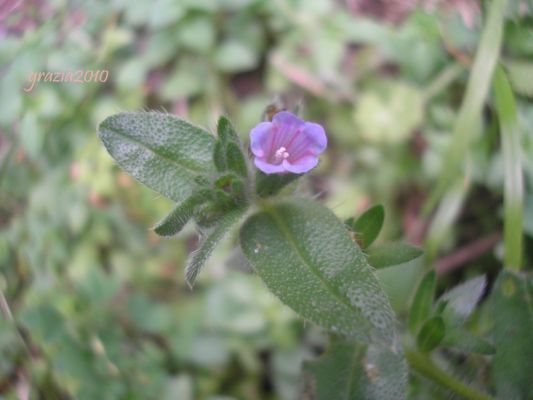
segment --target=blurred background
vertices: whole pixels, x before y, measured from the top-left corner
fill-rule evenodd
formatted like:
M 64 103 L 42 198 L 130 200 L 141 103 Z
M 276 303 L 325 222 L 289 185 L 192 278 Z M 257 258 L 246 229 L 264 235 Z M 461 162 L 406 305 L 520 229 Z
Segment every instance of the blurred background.
M 220 113 L 231 117 L 244 141 L 268 104 L 277 96 L 290 104 L 300 104 L 302 117 L 324 124 L 331 143 L 319 166 L 306 181 L 306 190 L 324 201 L 341 218 L 359 214 L 375 201 L 383 203 L 387 210 L 385 229 L 379 240 L 403 240 L 426 248 L 440 275 L 439 291 L 483 271 L 491 282 L 501 267 L 502 193 L 504 174 L 496 119 L 490 98 L 483 112 L 482 132 L 468 151 L 468 189 L 442 203 L 436 219 L 423 211 L 430 191 L 448 166 L 445 154 L 480 37 L 486 4 L 473 0 L 312 0 L 145 0 L 129 1 L 4 0 L 0 2 L 0 336 L 0 399 L 270 399 L 296 399 L 302 362 L 320 354 L 326 341 L 321 330 L 302 320 L 269 293 L 259 278 L 235 261 L 232 237 L 212 258 L 192 291 L 184 284 L 183 269 L 187 254 L 196 247 L 198 237 L 190 225 L 178 239 L 162 240 L 149 229 L 172 208 L 173 204 L 136 182 L 116 166 L 97 138 L 96 127 L 107 116 L 125 110 L 157 109 L 181 116 L 213 131 Z M 533 107 L 533 25 L 530 2 L 512 1 L 506 20 L 502 58 L 517 97 L 526 182 L 525 229 L 526 264 L 533 258 Z M 401 320 L 421 273 L 421 261 L 380 272 L 380 277 Z M 109 70 L 107 82 L 69 83 L 40 82 L 28 93 L 30 73 L 39 71 Z M 411 398 L 429 398 L 414 384 Z

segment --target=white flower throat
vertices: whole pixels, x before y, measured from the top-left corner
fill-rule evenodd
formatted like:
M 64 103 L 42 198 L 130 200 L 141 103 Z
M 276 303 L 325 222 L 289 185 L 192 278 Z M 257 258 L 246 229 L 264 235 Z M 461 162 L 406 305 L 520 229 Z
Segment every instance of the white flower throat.
M 275 152 L 275 157 L 277 160 L 286 159 L 288 158 L 290 154 L 288 153 L 286 148 L 282 146 Z

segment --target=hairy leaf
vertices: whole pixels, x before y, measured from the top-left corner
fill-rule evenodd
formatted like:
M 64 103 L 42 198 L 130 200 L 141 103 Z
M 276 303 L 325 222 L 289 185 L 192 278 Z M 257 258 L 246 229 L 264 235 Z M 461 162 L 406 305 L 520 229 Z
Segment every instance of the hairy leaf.
M 192 286 L 199 272 L 206 262 L 219 242 L 223 239 L 228 232 L 238 221 L 243 215 L 246 210 L 242 208 L 237 208 L 227 213 L 218 220 L 213 228 L 206 232 L 201 240 L 199 247 L 191 256 L 188 262 L 185 272 L 186 282 Z
M 214 169 L 213 162 L 213 148 L 215 140 L 208 132 L 181 119 L 171 115 L 154 112 L 138 112 L 134 113 L 121 113 L 107 118 L 99 126 L 98 133 L 106 149 L 122 168 L 148 187 L 177 202 L 185 200 L 196 188 L 195 178 L 200 175 L 208 174 Z
M 422 250 L 412 246 L 402 243 L 390 243 L 372 247 L 368 251 L 368 261 L 372 267 L 377 269 L 389 267 L 405 263 L 414 260 L 423 254 Z
M 358 241 L 363 249 L 369 247 L 375 240 L 378 236 L 382 228 L 384 221 L 384 208 L 380 203 L 368 209 L 356 220 L 352 218 L 347 221 L 349 228 L 356 233 Z
M 239 144 L 240 139 L 228 118 L 224 116 L 221 116 L 218 121 L 217 128 L 217 132 L 220 139 L 224 144 L 229 141 L 233 141 Z
M 226 157 L 228 169 L 236 173 L 240 176 L 247 177 L 247 166 L 245 158 L 243 153 L 240 147 L 237 143 L 233 142 L 229 142 L 226 146 Z
M 299 199 L 268 206 L 248 219 L 241 230 L 241 246 L 246 257 L 273 293 L 302 316 L 320 325 L 328 330 L 367 341 L 376 338 L 390 343 L 394 335 L 394 316 L 388 299 L 361 250 L 351 239 L 347 230 L 331 211 L 317 203 L 306 199 Z
M 217 171 L 222 172 L 226 170 L 227 168 L 226 158 L 224 146 L 222 142 L 220 141 L 216 141 L 214 148 L 213 158 L 214 164 L 217 170 Z
M 154 231 L 161 236 L 168 237 L 173 236 L 180 232 L 189 220 L 193 217 L 195 209 L 198 205 L 203 203 L 208 197 L 198 194 L 191 196 L 176 206 L 173 211 L 164 218 L 154 227 Z

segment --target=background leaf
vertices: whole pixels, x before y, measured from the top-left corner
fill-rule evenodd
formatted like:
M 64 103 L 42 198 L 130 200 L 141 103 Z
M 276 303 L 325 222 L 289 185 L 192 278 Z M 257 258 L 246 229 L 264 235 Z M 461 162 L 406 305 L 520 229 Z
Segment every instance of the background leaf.
M 441 316 L 436 316 L 431 318 L 424 323 L 417 336 L 417 345 L 419 349 L 423 352 L 429 352 L 436 348 L 440 344 L 443 339 L 445 335 L 445 324 Z
M 302 398 L 310 398 L 318 400 L 344 399 L 349 400 L 389 400 L 404 399 L 407 380 L 407 366 L 401 350 L 398 344 L 391 347 L 384 347 L 373 344 L 367 345 L 332 336 L 326 353 L 316 360 L 304 364 L 304 392 Z
M 421 324 L 429 317 L 432 307 L 436 281 L 436 272 L 433 270 L 427 272 L 419 284 L 414 296 L 410 311 L 409 320 L 409 330 L 414 334 L 416 334 Z
M 377 269 L 389 267 L 405 263 L 414 260 L 423 254 L 422 250 L 412 246 L 402 243 L 389 243 L 372 247 L 367 251 L 368 255 L 368 261 L 371 266 Z
M 514 91 L 519 94 L 531 98 L 533 97 L 533 81 L 530 79 L 533 74 L 533 63 L 529 60 L 505 60 L 504 62 L 509 78 L 511 84 Z
M 213 170 L 212 156 L 214 143 L 214 137 L 204 130 L 176 117 L 171 115 L 153 112 L 148 113 L 141 112 L 137 113 L 123 113 L 112 116 L 104 120 L 99 126 L 98 133 L 107 150 L 120 166 L 141 182 L 152 189 L 177 202 L 181 201 L 188 197 L 195 188 L 194 178 L 198 175 L 207 174 Z
M 305 318 L 310 320 L 331 331 L 368 341 L 372 338 L 379 338 L 391 342 L 394 335 L 394 317 L 388 300 L 367 262 L 363 253 L 351 239 L 344 225 L 326 208 L 310 200 L 300 199 L 269 206 L 246 221 L 241 231 L 241 246 L 246 257 L 270 289 L 284 302 Z
M 463 325 L 474 310 L 477 304 L 484 292 L 486 285 L 486 279 L 485 274 L 477 277 L 472 278 L 465 282 L 458 285 L 442 295 L 439 299 L 438 303 L 446 302 L 446 306 L 442 314 L 448 325 L 457 327 Z
M 384 208 L 380 203 L 368 209 L 356 220 L 351 219 L 347 221 L 347 225 L 356 233 L 359 242 L 362 248 L 366 248 L 370 246 L 378 236 L 382 228 L 385 214 Z

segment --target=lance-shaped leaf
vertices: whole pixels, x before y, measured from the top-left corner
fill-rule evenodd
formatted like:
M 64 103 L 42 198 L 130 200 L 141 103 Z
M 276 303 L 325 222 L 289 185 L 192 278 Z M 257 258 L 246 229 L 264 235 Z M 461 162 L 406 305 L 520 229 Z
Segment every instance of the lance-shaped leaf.
M 138 180 L 150 188 L 177 202 L 185 200 L 193 191 L 197 185 L 195 181 L 199 175 L 209 174 L 214 168 L 213 161 L 213 150 L 215 138 L 206 131 L 172 115 L 153 112 L 139 112 L 135 113 L 121 113 L 107 118 L 100 125 L 98 131 L 100 137 L 107 150 L 120 166 Z
M 423 254 L 422 250 L 412 246 L 402 243 L 390 243 L 377 246 L 374 246 L 367 250 L 368 256 L 368 261 L 372 267 L 377 269 L 389 267 L 405 263 L 414 260 Z
M 415 293 L 410 311 L 408 326 L 411 333 L 416 334 L 421 324 L 429 317 L 432 308 L 436 282 L 436 274 L 434 270 L 431 270 L 423 277 Z
M 206 262 L 218 244 L 243 215 L 246 210 L 243 208 L 238 208 L 228 212 L 217 221 L 214 227 L 208 231 L 204 232 L 198 249 L 193 252 L 188 262 L 185 272 L 186 282 L 191 286 L 192 286 L 199 272 Z
M 526 277 L 503 270 L 496 281 L 491 297 L 491 301 L 494 323 L 493 334 L 496 351 L 493 361 L 492 370 L 497 391 L 498 399 L 530 399 L 533 395 L 532 377 L 533 365 L 533 302 L 532 298 L 533 290 L 531 283 L 527 281 Z
M 420 330 L 417 336 L 417 345 L 419 349 L 423 352 L 429 352 L 436 348 L 440 344 L 444 338 L 445 334 L 445 324 L 441 316 L 435 316 L 426 321 Z
M 314 322 L 330 331 L 367 341 L 378 339 L 391 343 L 394 336 L 394 316 L 388 299 L 359 247 L 353 243 L 344 225 L 330 210 L 315 202 L 305 199 L 299 199 L 269 206 L 246 221 L 241 230 L 240 239 L 244 254 L 272 292 L 304 318 Z
M 219 139 L 215 145 L 213 157 L 215 165 L 218 171 L 221 172 L 228 170 L 232 171 L 243 177 L 247 177 L 248 171 L 245 157 L 241 145 L 241 141 L 230 122 L 226 117 L 223 116 L 218 120 L 217 131 Z
M 196 208 L 208 199 L 208 194 L 205 190 L 191 196 L 176 206 L 173 211 L 164 218 L 154 227 L 154 231 L 160 236 L 169 237 L 173 236 L 180 232 L 186 224 L 193 216 Z
M 353 218 L 348 219 L 346 223 L 350 229 L 356 233 L 358 242 L 361 244 L 362 248 L 366 248 L 370 246 L 378 236 L 382 228 L 384 221 L 384 207 L 380 204 L 373 206 L 366 211 L 356 220 Z
M 215 167 L 216 167 L 217 171 L 222 172 L 226 170 L 227 166 L 225 150 L 224 144 L 219 140 L 215 142 L 214 148 L 213 159 Z
M 240 144 L 240 139 L 228 118 L 224 116 L 221 116 L 218 121 L 217 126 L 217 132 L 220 139 L 223 143 L 228 143 L 226 142 L 232 141 Z
M 307 362 L 304 366 L 304 386 L 301 398 L 305 399 L 309 398 L 319 400 L 341 399 L 346 400 L 400 400 L 405 398 L 405 394 L 407 379 L 407 366 L 399 344 L 395 343 L 391 346 L 379 346 L 375 344 L 368 345 L 351 341 L 338 337 L 332 337 L 329 347 L 325 354 L 315 361 Z
M 226 146 L 226 157 L 228 169 L 236 173 L 240 176 L 247 177 L 247 166 L 245 158 L 240 146 L 234 142 L 229 142 Z

